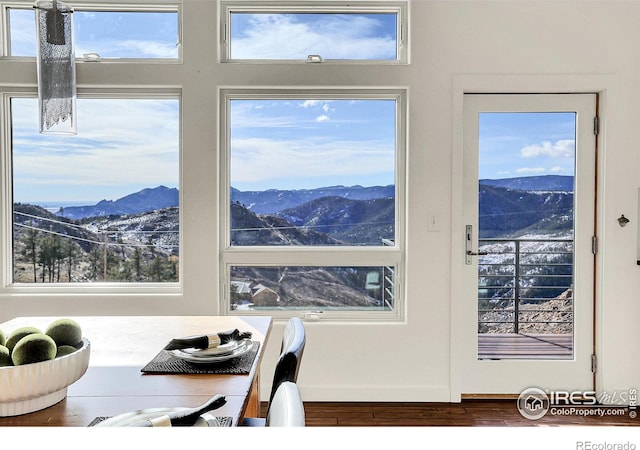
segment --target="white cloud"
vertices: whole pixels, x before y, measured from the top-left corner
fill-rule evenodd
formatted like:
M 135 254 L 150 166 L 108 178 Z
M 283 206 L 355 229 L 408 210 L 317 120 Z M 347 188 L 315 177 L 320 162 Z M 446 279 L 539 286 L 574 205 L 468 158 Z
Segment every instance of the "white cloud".
M 533 174 L 542 173 L 546 172 L 546 169 L 542 168 L 519 168 L 515 170 L 517 171 L 515 172 L 522 174 Z
M 303 101 L 300 105 L 301 107 L 306 108 L 313 107 L 319 105 L 323 101 L 319 100 L 311 99 L 312 100 L 307 100 Z
M 152 187 L 161 184 L 177 186 L 179 178 L 179 161 L 178 114 L 177 101 L 157 100 L 102 100 L 78 99 L 78 135 L 65 137 L 59 136 L 44 136 L 37 133 L 37 99 L 16 100 L 13 117 L 14 141 L 14 185 L 19 192 L 42 185 L 46 186 L 46 195 L 55 198 L 58 187 L 75 185 L 81 188 L 85 186 L 111 186 L 115 187 L 137 184 Z M 105 188 L 103 196 L 109 196 L 109 190 Z
M 282 140 L 258 138 L 234 139 L 232 145 L 231 181 L 233 185 L 240 183 L 257 183 L 272 180 L 279 182 L 284 179 L 297 178 L 322 178 L 336 176 L 343 176 L 346 184 L 355 177 L 379 173 L 386 174 L 394 170 L 394 153 L 393 144 L 374 141 L 354 141 L 312 138 L 297 140 Z
M 550 171 L 553 173 L 561 173 L 566 172 L 566 169 L 562 167 L 558 166 L 555 166 L 550 169 Z
M 330 120 L 330 117 L 326 115 L 321 115 L 316 118 L 316 122 L 326 122 Z
M 380 24 L 376 19 L 355 15 L 345 15 L 317 16 L 315 23 L 304 23 L 296 20 L 293 16 L 280 14 L 256 14 L 251 16 L 246 28 L 241 30 L 242 36 L 232 37 L 232 58 L 244 59 L 262 58 L 295 59 L 304 59 L 311 54 L 318 54 L 327 59 L 394 59 L 396 51 L 395 37 L 375 35 Z
M 531 145 L 523 147 L 520 152 L 523 158 L 529 158 L 541 156 L 545 156 L 555 158 L 564 158 L 573 157 L 575 154 L 575 140 L 558 140 L 555 144 L 545 140 L 541 145 Z

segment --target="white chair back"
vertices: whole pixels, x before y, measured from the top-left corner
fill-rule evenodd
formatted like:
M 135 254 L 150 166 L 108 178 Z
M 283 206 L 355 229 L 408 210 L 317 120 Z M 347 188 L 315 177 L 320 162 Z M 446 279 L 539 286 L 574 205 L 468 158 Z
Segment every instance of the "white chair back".
M 280 384 L 270 404 L 266 420 L 266 426 L 277 427 L 305 427 L 305 416 L 304 405 L 298 388 L 296 384 L 292 382 L 287 381 Z

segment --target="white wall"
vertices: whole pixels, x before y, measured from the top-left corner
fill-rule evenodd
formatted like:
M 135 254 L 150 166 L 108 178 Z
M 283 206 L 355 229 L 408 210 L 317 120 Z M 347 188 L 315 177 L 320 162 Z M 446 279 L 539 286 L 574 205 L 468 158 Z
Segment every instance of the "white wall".
M 413 1 L 411 5 L 411 64 L 403 68 L 352 66 L 328 79 L 323 65 L 285 67 L 223 65 L 216 62 L 217 8 L 214 1 L 185 0 L 184 63 L 163 70 L 143 63 L 131 68 L 130 80 L 115 83 L 140 83 L 144 80 L 182 86 L 184 115 L 183 182 L 182 188 L 184 292 L 173 296 L 49 295 L 0 295 L 0 320 L 27 315 L 217 314 L 217 259 L 206 256 L 217 253 L 217 88 L 257 83 L 277 87 L 291 85 L 290 70 L 303 70 L 307 85 L 348 86 L 356 82 L 366 86 L 405 87 L 409 89 L 408 222 L 406 322 L 392 324 L 307 322 L 308 340 L 299 380 L 304 397 L 309 400 L 445 401 L 459 399 L 458 319 L 461 305 L 459 283 L 463 233 L 461 221 L 461 105 L 463 92 L 601 92 L 604 129 L 601 143 L 600 208 L 601 251 L 598 261 L 598 317 L 599 389 L 628 389 L 640 380 L 640 267 L 636 267 L 637 191 L 640 181 L 637 155 L 640 138 L 640 34 L 637 30 L 640 2 L 606 1 Z M 34 64 L 0 62 L 0 84 L 21 83 L 36 85 Z M 276 323 L 264 364 L 263 397 L 268 393 L 270 373 L 279 347 L 283 323 Z M 84 64 L 78 70 L 78 83 L 88 85 L 109 75 L 107 66 Z M 427 210 L 441 213 L 441 232 L 426 233 Z M 616 219 L 622 213 L 632 220 L 626 228 L 619 228 Z M 210 236 L 197 242 L 192 236 Z

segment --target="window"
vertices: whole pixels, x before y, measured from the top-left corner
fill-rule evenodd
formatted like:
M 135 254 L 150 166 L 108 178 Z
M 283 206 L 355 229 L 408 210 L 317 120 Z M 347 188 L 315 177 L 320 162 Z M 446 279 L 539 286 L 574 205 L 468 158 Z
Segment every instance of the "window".
M 77 136 L 52 136 L 38 134 L 37 98 L 15 95 L 6 97 L 10 101 L 11 129 L 13 215 L 13 284 L 42 283 L 133 282 L 177 282 L 179 278 L 179 100 L 176 96 L 149 98 L 78 98 L 79 131 Z
M 172 295 L 181 291 L 183 279 L 181 259 L 182 233 L 181 126 L 182 92 L 176 79 L 168 83 L 170 65 L 154 64 L 154 73 L 162 82 L 131 69 L 131 63 L 181 62 L 182 6 L 180 2 L 164 2 L 160 5 L 142 0 L 137 3 L 73 3 L 74 44 L 77 61 L 120 61 L 105 70 L 106 66 L 87 64 L 83 75 L 78 75 L 77 136 L 39 135 L 36 86 L 17 82 L 11 75 L 20 66 L 36 65 L 35 12 L 31 1 L 0 1 L 2 53 L 7 70 L 0 76 L 0 125 L 2 129 L 0 145 L 1 181 L 0 294 L 18 292 L 37 295 L 66 292 L 76 294 L 97 293 L 148 293 Z
M 226 90 L 222 91 L 223 142 L 223 216 L 225 220 L 223 257 L 228 301 L 225 306 L 231 311 L 297 310 L 352 311 L 391 314 L 397 313 L 397 279 L 401 271 L 403 207 L 404 115 L 405 92 L 399 90 L 253 90 Z
M 406 3 L 359 2 L 357 7 L 352 4 L 334 3 L 330 5 L 315 4 L 311 5 L 300 2 L 294 6 L 281 6 L 275 2 L 223 2 L 222 26 L 225 34 L 222 59 L 228 61 L 259 60 L 283 60 L 307 62 L 342 61 L 407 62 L 406 29 Z
M 151 11 L 123 10 L 119 11 L 74 9 L 73 17 L 74 25 L 74 41 L 76 58 L 80 60 L 89 58 L 94 59 L 98 56 L 102 59 L 134 59 L 179 60 L 180 37 L 179 14 L 175 8 L 171 10 L 158 10 Z M 9 48 L 7 54 L 11 56 L 36 57 L 35 16 L 33 8 L 26 9 L 7 7 L 8 17 Z

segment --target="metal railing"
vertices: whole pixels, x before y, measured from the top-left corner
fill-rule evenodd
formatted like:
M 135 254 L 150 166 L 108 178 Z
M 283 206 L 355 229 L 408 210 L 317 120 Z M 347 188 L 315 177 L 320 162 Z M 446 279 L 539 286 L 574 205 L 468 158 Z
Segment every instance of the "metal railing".
M 527 239 L 479 239 L 479 245 L 478 276 L 478 333 L 519 333 L 523 332 L 548 333 L 571 333 L 573 325 L 573 239 L 525 238 Z

